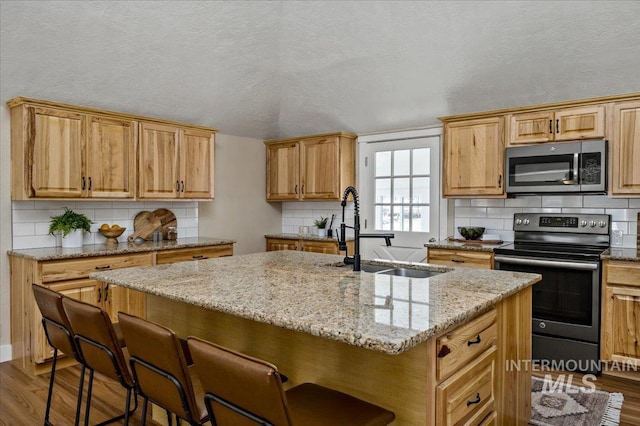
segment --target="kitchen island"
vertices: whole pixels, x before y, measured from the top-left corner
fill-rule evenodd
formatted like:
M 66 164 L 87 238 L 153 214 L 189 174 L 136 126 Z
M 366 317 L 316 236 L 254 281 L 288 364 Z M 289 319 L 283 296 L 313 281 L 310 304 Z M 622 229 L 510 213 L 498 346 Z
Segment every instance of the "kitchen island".
M 193 262 L 93 273 L 90 278 L 147 293 L 147 318 L 171 327 L 182 337 L 195 335 L 272 362 L 289 377 L 288 386 L 311 381 L 343 391 L 393 410 L 396 414 L 396 424 L 447 424 L 463 420 L 478 423 L 485 420 L 506 424 L 526 424 L 530 413 L 530 377 L 528 372 L 505 368 L 508 360 L 530 360 L 531 318 L 531 285 L 540 280 L 540 275 L 511 272 L 413 265 L 417 269 L 426 269 L 444 273 L 427 278 L 411 278 L 380 273 L 354 272 L 347 266 L 338 266 L 343 257 L 291 251 L 277 251 Z

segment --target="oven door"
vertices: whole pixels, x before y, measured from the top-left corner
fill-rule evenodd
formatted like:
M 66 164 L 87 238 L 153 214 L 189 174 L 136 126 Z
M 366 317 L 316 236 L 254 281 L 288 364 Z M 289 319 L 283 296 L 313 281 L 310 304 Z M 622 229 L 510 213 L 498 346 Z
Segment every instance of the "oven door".
M 579 192 L 581 188 L 579 180 L 580 162 L 580 153 L 581 147 L 580 143 L 568 143 L 564 144 L 548 144 L 537 146 L 509 147 L 506 151 L 507 177 L 506 188 L 507 193 L 571 192 Z
M 598 343 L 599 341 L 600 301 L 600 262 L 557 261 L 549 259 L 505 256 L 495 256 L 496 269 L 523 272 L 540 273 L 543 280 L 533 285 L 533 334 L 558 337 Z

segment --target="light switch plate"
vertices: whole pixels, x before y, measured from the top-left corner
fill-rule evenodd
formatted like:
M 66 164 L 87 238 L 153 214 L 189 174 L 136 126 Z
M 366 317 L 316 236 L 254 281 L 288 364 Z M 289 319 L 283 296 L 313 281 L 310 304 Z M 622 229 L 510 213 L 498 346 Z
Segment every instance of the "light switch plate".
M 620 230 L 613 230 L 612 233 L 612 238 L 611 245 L 614 246 L 622 246 L 623 244 L 623 232 Z

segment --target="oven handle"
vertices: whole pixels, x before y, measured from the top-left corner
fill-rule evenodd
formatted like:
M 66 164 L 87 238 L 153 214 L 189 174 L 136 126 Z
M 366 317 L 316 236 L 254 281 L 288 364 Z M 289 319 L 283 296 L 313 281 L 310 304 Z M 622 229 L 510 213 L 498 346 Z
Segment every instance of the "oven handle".
M 529 266 L 556 267 L 560 267 L 568 269 L 581 270 L 596 270 L 600 267 L 598 263 L 583 263 L 547 260 L 532 259 L 526 258 L 519 258 L 500 256 L 494 256 L 494 261 L 509 264 L 524 265 Z

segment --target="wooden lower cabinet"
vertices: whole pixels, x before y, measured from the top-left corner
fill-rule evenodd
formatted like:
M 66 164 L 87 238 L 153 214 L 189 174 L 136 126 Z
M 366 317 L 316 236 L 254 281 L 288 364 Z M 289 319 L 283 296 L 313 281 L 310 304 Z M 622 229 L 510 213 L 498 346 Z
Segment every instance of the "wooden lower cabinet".
M 602 331 L 601 341 L 602 339 L 601 357 L 603 361 L 615 361 L 621 363 L 628 363 L 632 365 L 640 365 L 640 262 L 605 260 L 603 264 Z
M 266 251 L 291 250 L 298 250 L 316 253 L 329 254 L 340 254 L 337 240 L 329 240 L 323 241 L 319 240 L 297 239 L 273 238 L 266 237 Z M 354 241 L 347 241 L 348 254 L 352 255 L 354 250 Z
M 493 252 L 482 252 L 469 250 L 453 249 L 445 249 L 427 248 L 427 262 L 433 264 L 448 266 L 456 266 L 486 269 L 493 269 L 494 257 Z
M 31 283 L 43 285 L 68 297 L 99 306 L 107 312 L 113 322 L 118 322 L 117 313 L 121 311 L 146 318 L 146 294 L 141 292 L 90 279 L 89 274 L 96 271 L 118 269 L 137 266 L 145 266 L 232 255 L 233 251 L 232 244 L 224 245 L 165 250 L 152 252 L 107 256 L 41 261 L 10 255 L 11 279 L 11 336 L 13 359 L 21 359 L 23 367 L 37 374 L 49 372 L 53 349 L 48 345 L 42 324 L 42 318 L 32 293 Z

